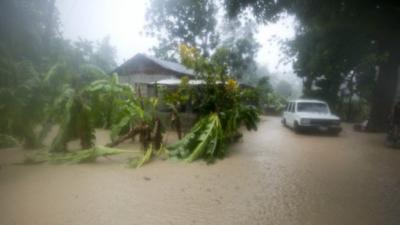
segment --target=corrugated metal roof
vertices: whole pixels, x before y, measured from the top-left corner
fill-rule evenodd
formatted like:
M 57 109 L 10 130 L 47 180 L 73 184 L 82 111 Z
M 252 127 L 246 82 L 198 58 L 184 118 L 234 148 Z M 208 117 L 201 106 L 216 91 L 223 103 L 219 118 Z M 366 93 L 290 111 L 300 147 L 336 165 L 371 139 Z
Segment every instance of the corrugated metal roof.
M 159 59 L 154 57 L 143 54 L 140 55 L 142 55 L 148 59 L 152 61 L 165 69 L 175 71 L 175 72 L 194 76 L 195 74 L 195 73 L 192 69 L 188 69 L 188 68 L 178 63 L 168 61 Z
M 144 69 L 140 66 L 143 64 L 143 59 L 154 64 L 163 69 L 169 71 L 174 74 L 180 77 L 183 76 L 188 76 L 194 79 L 195 75 L 195 74 L 194 70 L 188 68 L 181 64 L 160 59 L 140 53 L 134 56 L 115 69 L 113 72 L 115 72 L 119 74 L 120 75 L 129 75 L 127 74 L 133 71 L 138 72 L 140 72 Z

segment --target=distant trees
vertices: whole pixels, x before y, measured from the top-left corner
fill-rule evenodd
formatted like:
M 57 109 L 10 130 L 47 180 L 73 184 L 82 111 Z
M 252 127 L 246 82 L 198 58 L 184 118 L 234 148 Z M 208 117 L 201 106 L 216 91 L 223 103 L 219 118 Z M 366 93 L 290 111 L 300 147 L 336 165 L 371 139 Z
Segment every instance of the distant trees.
M 209 56 L 216 47 L 219 41 L 219 36 L 216 31 L 217 21 L 216 17 L 217 7 L 214 0 L 151 0 L 146 17 L 149 22 L 147 28 L 147 33 L 156 37 L 159 41 L 159 45 L 153 48 L 153 49 L 157 57 L 173 60 L 177 60 L 179 55 L 177 50 L 180 44 L 184 43 L 198 48 L 204 56 Z
M 241 19 L 229 20 L 221 20 L 223 24 L 218 24 L 218 12 L 217 1 L 213 0 L 203 0 L 199 1 L 187 0 L 151 0 L 147 15 L 148 23 L 146 30 L 149 35 L 157 37 L 159 44 L 152 49 L 157 57 L 169 60 L 178 61 L 179 57 L 177 50 L 180 44 L 185 44 L 199 49 L 202 55 L 206 57 L 211 57 L 214 62 L 226 65 L 228 74 L 238 79 L 247 81 L 254 77 L 257 66 L 255 60 L 256 55 L 260 46 L 255 39 L 256 25 L 254 21 Z
M 260 44 L 255 40 L 256 26 L 255 22 L 250 20 L 246 21 L 236 19 L 230 21 L 226 20 L 223 22 L 221 34 L 221 42 L 212 57 L 216 61 L 226 65 L 230 75 L 240 80 L 249 82 L 256 76 L 257 65 L 255 58 L 260 47 Z
M 293 93 L 293 89 L 292 85 L 288 82 L 284 80 L 280 80 L 282 81 L 279 81 L 275 88 L 275 92 L 285 98 L 287 98 L 291 97 Z
M 102 38 L 102 40 L 95 42 L 90 41 L 82 39 L 72 43 L 67 42 L 67 47 L 70 48 L 72 55 L 77 56 L 78 62 L 92 65 L 97 67 L 107 72 L 111 72 L 112 70 L 116 68 L 117 64 L 115 60 L 116 56 L 116 50 L 110 43 L 110 37 L 109 36 Z
M 52 7 L 53 1 L 43 0 L 34 2 L 26 0 L 16 1 L 18 0 L 5 0 L 0 2 L 0 52 L 1 56 L 11 58 L 17 60 L 28 60 L 37 63 L 48 53 L 49 42 L 45 40 L 53 39 L 58 37 L 58 22 L 57 11 L 53 10 Z

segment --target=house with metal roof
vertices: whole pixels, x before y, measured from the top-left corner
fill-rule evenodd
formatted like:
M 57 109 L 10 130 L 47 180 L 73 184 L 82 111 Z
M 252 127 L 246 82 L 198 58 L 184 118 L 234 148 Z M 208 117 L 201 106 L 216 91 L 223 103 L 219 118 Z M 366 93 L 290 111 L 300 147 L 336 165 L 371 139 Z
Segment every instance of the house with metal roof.
M 176 88 L 181 83 L 180 78 L 187 76 L 189 79 L 189 85 L 194 86 L 201 86 L 206 82 L 197 78 L 194 71 L 178 63 L 163 60 L 143 54 L 138 54 L 133 57 L 114 70 L 114 72 L 118 74 L 120 82 L 131 84 L 140 95 L 145 96 L 153 96 L 157 95 L 157 86 L 159 85 L 171 88 Z M 240 83 L 241 88 L 253 88 L 249 85 Z
M 114 70 L 114 72 L 118 74 L 120 82 L 127 83 L 131 84 L 139 93 L 145 96 L 154 96 L 154 91 L 152 87 L 156 83 L 163 80 L 177 80 L 185 76 L 189 77 L 189 79 L 194 79 L 195 75 L 194 71 L 178 63 L 163 60 L 150 56 L 143 54 L 138 54 L 133 57 Z
M 114 71 L 119 75 L 120 81 L 132 84 L 142 83 L 143 84 L 150 84 L 156 82 L 160 80 L 173 79 L 178 79 L 184 76 L 188 76 L 190 78 L 194 78 L 194 71 L 178 63 L 163 60 L 150 56 L 143 54 L 138 54 L 133 57 L 125 62 Z

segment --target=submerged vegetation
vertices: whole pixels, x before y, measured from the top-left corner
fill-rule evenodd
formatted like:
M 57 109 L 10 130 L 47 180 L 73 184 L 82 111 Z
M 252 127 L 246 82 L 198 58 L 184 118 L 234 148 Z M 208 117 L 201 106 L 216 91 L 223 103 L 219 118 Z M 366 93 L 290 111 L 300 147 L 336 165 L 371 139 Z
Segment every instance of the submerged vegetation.
M 110 148 L 103 146 L 95 146 L 95 147 L 88 149 L 78 151 L 70 152 L 58 153 L 54 153 L 46 151 L 41 151 L 33 155 L 29 155 L 25 157 L 24 164 L 35 164 L 47 162 L 54 164 L 63 164 L 67 163 L 69 164 L 82 163 L 95 162 L 97 158 L 110 156 L 128 152 L 130 153 L 133 151 L 129 151 L 120 149 Z
M 129 166 L 137 168 L 150 161 L 153 156 L 165 155 L 191 162 L 198 159 L 203 159 L 210 163 L 226 155 L 229 149 L 229 143 L 240 137 L 239 128 L 244 124 L 248 130 L 256 130 L 259 119 L 258 109 L 243 97 L 246 92 L 239 87 L 238 83 L 227 75 L 225 68 L 200 55 L 196 49 L 183 45 L 181 49 L 181 57 L 184 63 L 195 70 L 198 75 L 204 80 L 204 84 L 192 87 L 188 85 L 188 80 L 184 78 L 178 89 L 165 93 L 163 98 L 137 96 L 130 85 L 119 83 L 117 75 L 108 76 L 99 69 L 85 67 L 81 75 L 75 77 L 66 72 L 65 65 L 59 64 L 53 66 L 39 82 L 49 91 L 43 101 L 44 106 L 41 112 L 44 116 L 34 122 L 30 130 L 36 136 L 38 141 L 42 140 L 52 126 L 57 125 L 59 129 L 48 150 L 26 158 L 26 163 L 77 163 L 94 162 L 97 158 L 132 152 L 132 151 L 115 148 L 120 144 L 128 140 L 133 140 L 137 137 L 142 146 L 142 154 L 137 154 L 129 162 Z M 179 110 L 190 102 L 197 107 L 193 109 L 200 119 L 184 137 L 180 125 Z M 165 148 L 164 135 L 167 121 L 160 114 L 159 106 L 161 101 L 171 110 L 171 116 L 166 119 L 175 126 L 180 141 Z M 111 142 L 104 146 L 95 146 L 95 128 L 104 128 L 110 130 L 110 136 Z M 79 139 L 81 150 L 72 151 L 67 148 L 69 141 Z M 4 145 L 12 145 L 11 136 L 3 135 Z M 35 126 L 41 127 L 39 134 L 35 130 Z M 18 118 L 10 117 L 8 119 L 12 122 Z
M 188 162 L 191 162 L 199 158 L 203 158 L 208 161 L 212 161 L 216 158 L 224 156 L 226 148 L 224 141 L 223 131 L 220 120 L 218 114 L 213 113 L 197 122 L 190 132 L 182 139 L 174 145 L 169 146 L 170 154 L 178 158 L 183 159 Z
M 113 148 L 127 140 L 134 140 L 137 135 L 145 151 L 142 157 L 132 159 L 129 163 L 130 167 L 139 167 L 150 160 L 155 153 L 163 151 L 163 134 L 165 129 L 158 110 L 159 99 L 153 98 L 137 97 L 131 87 L 118 82 L 117 75 L 113 77 L 94 81 L 78 90 L 66 88 L 56 100 L 55 106 L 63 112 L 59 118 L 60 129 L 51 146 L 50 152 L 54 152 L 46 159 L 50 162 L 71 162 L 78 163 L 94 161 L 97 157 L 118 154 L 126 151 Z M 176 123 L 179 116 L 178 109 L 185 105 L 190 100 L 197 103 L 195 110 L 201 117 L 188 134 L 176 143 L 167 147 L 167 155 L 178 158 L 190 163 L 200 158 L 212 163 L 215 159 L 224 157 L 229 149 L 227 145 L 241 136 L 238 130 L 243 123 L 248 130 L 256 130 L 259 117 L 257 108 L 243 101 L 243 92 L 235 80 L 229 79 L 224 70 L 198 54 L 196 49 L 182 46 L 181 57 L 190 66 L 205 80 L 205 84 L 197 87 L 189 87 L 186 79 L 182 79 L 182 83 L 177 90 L 167 93 L 164 97 L 165 102 L 171 110 L 173 116 L 169 118 Z M 102 127 L 109 128 L 112 141 L 105 147 L 94 146 L 95 127 Z M 68 141 L 79 138 L 83 150 L 71 153 L 66 148 Z M 179 139 L 181 132 L 177 126 Z M 190 88 L 196 88 L 201 90 L 190 90 Z M 192 93 L 202 93 L 196 95 Z
M 140 166 L 157 156 L 178 158 L 188 162 L 201 159 L 211 162 L 226 155 L 229 150 L 229 144 L 241 136 L 239 129 L 244 124 L 248 130 L 256 130 L 259 119 L 258 100 L 259 92 L 241 88 L 236 78 L 246 75 L 246 69 L 231 67 L 239 62 L 247 64 L 241 58 L 238 50 L 237 54 L 229 54 L 223 50 L 207 52 L 194 42 L 187 40 L 180 40 L 194 46 L 182 45 L 178 52 L 181 63 L 194 70 L 203 83 L 199 85 L 191 86 L 188 79 L 183 78 L 180 86 L 175 90 L 171 90 L 161 97 L 144 97 L 136 93 L 130 85 L 119 83 L 118 76 L 111 73 L 115 66 L 115 52 L 107 37 L 96 43 L 81 39 L 74 42 L 63 39 L 59 32 L 58 13 L 53 1 L 43 1 L 38 5 L 26 0 L 19 1 L 7 0 L 0 4 L 1 31 L 0 46 L 0 148 L 23 145 L 27 149 L 43 149 L 34 157 L 28 157 L 26 162 L 74 163 L 93 162 L 98 158 L 129 152 L 117 148 L 122 142 L 138 139 L 142 148 L 141 153 L 129 162 L 132 167 Z M 180 114 L 189 104 L 197 119 L 195 125 L 185 135 Z M 103 146 L 96 146 L 95 133 L 97 128 L 109 129 L 111 142 Z M 167 128 L 166 124 L 171 124 L 180 141 L 167 147 L 164 135 Z M 56 127 L 56 134 L 49 147 L 42 144 L 52 129 Z M 69 149 L 68 144 L 73 140 L 79 140 L 80 149 Z M 168 117 L 162 116 L 160 108 L 166 106 L 170 114 Z M 256 45 L 250 45 L 253 55 Z

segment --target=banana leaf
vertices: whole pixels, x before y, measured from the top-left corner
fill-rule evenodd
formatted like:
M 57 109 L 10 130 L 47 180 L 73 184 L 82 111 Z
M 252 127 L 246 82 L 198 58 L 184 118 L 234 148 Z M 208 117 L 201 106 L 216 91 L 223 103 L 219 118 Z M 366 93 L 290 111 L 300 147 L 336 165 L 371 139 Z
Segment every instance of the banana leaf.
M 223 131 L 221 126 L 220 119 L 217 113 L 213 113 L 205 117 L 195 124 L 193 128 L 183 139 L 179 141 L 175 144 L 168 147 L 169 152 L 171 156 L 176 157 L 182 159 L 187 162 L 191 162 L 196 160 L 202 158 L 209 162 L 213 161 L 217 158 L 223 156 L 225 153 Z
M 119 154 L 123 153 L 130 152 L 130 151 L 102 146 L 96 146 L 94 147 L 89 149 L 77 151 L 78 152 L 64 153 L 56 153 L 49 155 L 49 162 L 52 163 L 58 164 L 69 163 L 75 164 L 80 163 L 85 163 L 97 161 L 95 160 L 100 157 L 105 157 Z
M 32 155 L 26 155 L 23 164 L 38 164 L 47 162 L 55 164 L 74 164 L 95 162 L 97 158 L 110 156 L 125 153 L 132 153 L 132 151 L 124 150 L 115 148 L 111 148 L 103 146 L 96 146 L 89 149 L 77 151 L 78 152 L 73 152 L 53 153 L 46 151 L 40 151 Z
M 142 157 L 138 158 L 137 157 L 132 159 L 129 163 L 129 167 L 138 168 L 142 166 L 146 163 L 149 162 L 153 154 L 153 148 L 151 144 L 148 149 L 146 151 Z

